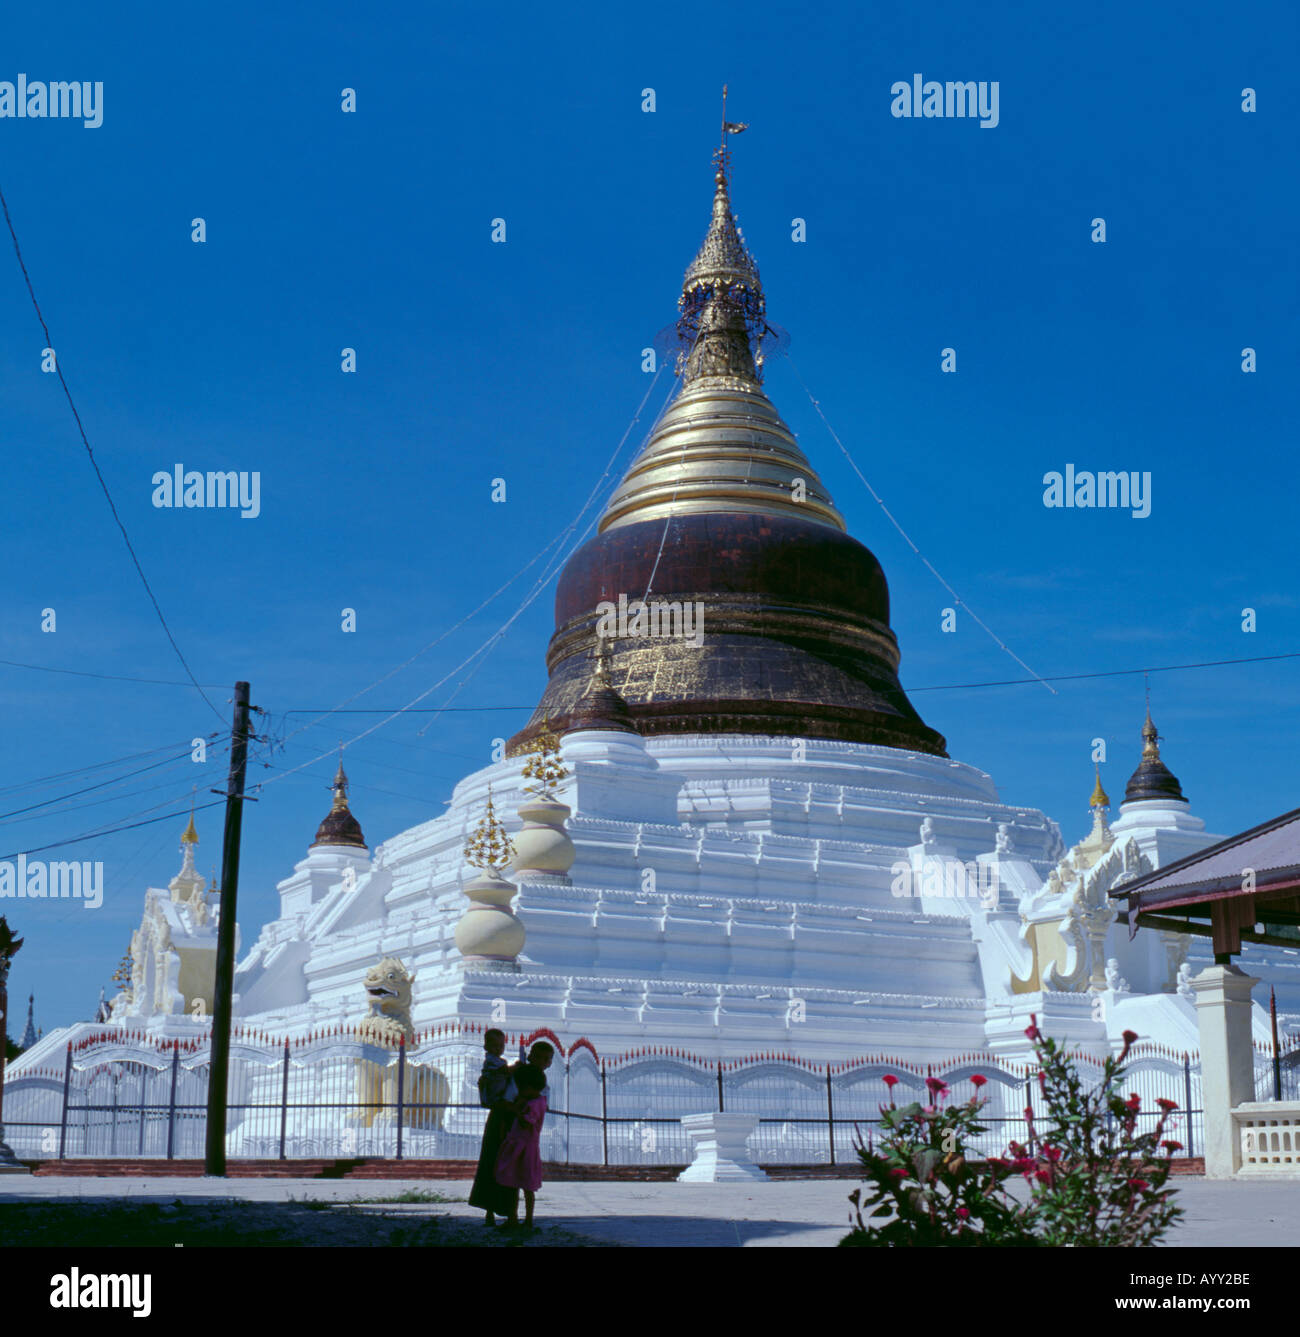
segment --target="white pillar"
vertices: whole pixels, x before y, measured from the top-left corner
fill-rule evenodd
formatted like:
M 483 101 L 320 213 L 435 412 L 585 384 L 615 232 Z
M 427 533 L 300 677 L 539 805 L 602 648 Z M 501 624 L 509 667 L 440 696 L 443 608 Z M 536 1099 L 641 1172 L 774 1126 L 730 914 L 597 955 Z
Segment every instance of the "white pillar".
M 1232 1109 L 1255 1098 L 1250 993 L 1257 981 L 1235 966 L 1211 965 L 1190 981 L 1196 1003 L 1200 1046 L 1206 1178 L 1229 1179 L 1241 1168 L 1241 1152 L 1234 1129 Z

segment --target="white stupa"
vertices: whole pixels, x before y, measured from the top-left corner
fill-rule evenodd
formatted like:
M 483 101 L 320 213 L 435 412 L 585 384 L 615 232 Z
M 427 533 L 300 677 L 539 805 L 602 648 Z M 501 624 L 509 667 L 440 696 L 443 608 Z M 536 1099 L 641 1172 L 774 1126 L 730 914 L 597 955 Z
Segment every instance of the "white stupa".
M 724 161 L 719 161 L 709 233 L 683 284 L 679 393 L 606 506 L 597 535 L 570 558 L 559 581 L 547 687 L 534 717 L 499 761 L 462 779 L 444 812 L 369 849 L 351 809 L 341 765 L 330 810 L 305 856 L 279 885 L 280 915 L 262 928 L 236 972 L 237 1017 L 272 1034 L 303 1034 L 357 1021 L 366 971 L 382 958 L 399 958 L 415 976 L 412 1017 L 416 1029 L 456 1020 L 587 1037 L 603 1052 L 661 1043 L 724 1059 L 770 1048 L 828 1061 L 876 1051 L 927 1062 L 972 1049 L 1022 1055 L 1031 1012 L 1049 1032 L 1101 1049 L 1127 1028 L 1178 1049 L 1196 1048 L 1195 1012 L 1185 993 L 1187 939 L 1143 928 L 1132 940 L 1106 894 L 1120 881 L 1213 843 L 1162 762 L 1148 715 L 1142 758 L 1113 827 L 1098 775 L 1089 834 L 1068 852 L 1056 824 L 1039 810 L 1003 803 L 989 775 L 946 754 L 944 739 L 921 720 L 900 686 L 887 583 L 875 557 L 855 539 L 760 383 L 765 306 L 759 275 L 732 218 Z M 122 1010 L 162 1031 L 188 1024 L 171 974 L 163 988 L 140 988 Z M 1300 1015 L 1300 994 L 1281 962 L 1284 1010 Z M 175 911 L 192 947 L 209 927 Z M 35 1048 L 34 1063 L 70 1038 L 58 1031 Z

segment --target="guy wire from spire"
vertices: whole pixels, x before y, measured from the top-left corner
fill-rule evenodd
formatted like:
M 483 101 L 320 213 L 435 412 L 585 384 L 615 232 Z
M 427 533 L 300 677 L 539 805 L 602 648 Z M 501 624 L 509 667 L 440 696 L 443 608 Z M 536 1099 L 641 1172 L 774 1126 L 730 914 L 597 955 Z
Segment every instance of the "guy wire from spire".
M 956 605 L 964 608 L 967 614 L 1003 651 L 1032 676 L 1032 680 L 1038 682 L 1054 695 L 1059 695 L 1048 681 L 1036 672 L 1007 646 L 977 614 L 960 597 L 955 590 L 922 553 L 869 482 L 829 422 L 819 404 L 787 352 L 786 358 L 793 372 L 829 433 L 861 481 L 903 539 L 955 601 Z
M 351 746 L 380 729 L 397 717 L 406 713 L 482 653 L 491 650 L 497 641 L 504 637 L 509 628 L 535 600 L 545 586 L 568 558 L 582 542 L 599 517 L 598 516 L 590 522 L 570 551 L 565 553 L 558 566 L 548 572 L 544 572 L 533 588 L 513 614 L 479 647 L 431 686 L 418 694 L 403 706 L 392 712 L 383 719 L 354 737 L 346 746 Z M 631 431 L 641 413 L 663 370 L 663 366 L 661 362 L 653 379 L 644 396 L 638 409 L 615 450 L 608 460 L 600 479 L 577 514 L 559 537 L 561 540 L 575 528 L 597 494 L 602 482 L 607 478 Z M 259 783 L 255 787 L 261 789 L 318 762 L 332 753 L 323 753 L 284 771 L 279 775 Z M 311 725 L 302 725 L 295 733 L 300 732 Z M 355 699 L 363 693 L 357 693 L 347 700 Z M 545 547 L 553 546 L 555 539 Z M 438 709 L 434 714 L 442 712 Z M 289 735 L 284 741 L 293 736 Z M 467 621 L 468 617 L 461 622 Z

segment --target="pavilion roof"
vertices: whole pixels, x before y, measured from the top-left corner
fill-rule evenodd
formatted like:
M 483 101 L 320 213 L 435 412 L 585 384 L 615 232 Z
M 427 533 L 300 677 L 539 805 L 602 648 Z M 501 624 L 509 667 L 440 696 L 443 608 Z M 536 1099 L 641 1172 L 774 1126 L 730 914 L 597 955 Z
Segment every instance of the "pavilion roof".
M 1300 948 L 1300 809 L 1295 809 L 1113 889 L 1110 896 L 1126 902 L 1131 936 L 1140 925 L 1213 936 L 1215 953 L 1239 952 L 1242 940 Z

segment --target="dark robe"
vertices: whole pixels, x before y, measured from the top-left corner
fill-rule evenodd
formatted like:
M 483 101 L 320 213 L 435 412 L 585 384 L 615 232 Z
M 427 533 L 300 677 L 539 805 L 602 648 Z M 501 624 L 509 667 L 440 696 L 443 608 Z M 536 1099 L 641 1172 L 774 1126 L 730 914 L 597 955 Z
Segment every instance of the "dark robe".
M 515 1190 L 499 1186 L 494 1175 L 502 1142 L 514 1123 L 514 1113 L 506 1102 L 498 1102 L 489 1112 L 483 1135 L 480 1154 L 472 1189 L 468 1200 L 470 1205 L 497 1215 L 508 1216 L 516 1200 Z

